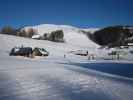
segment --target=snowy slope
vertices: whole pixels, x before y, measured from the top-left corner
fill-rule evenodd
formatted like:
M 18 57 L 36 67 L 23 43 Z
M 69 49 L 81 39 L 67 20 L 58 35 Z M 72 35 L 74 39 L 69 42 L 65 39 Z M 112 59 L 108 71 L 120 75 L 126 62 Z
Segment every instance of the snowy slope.
M 26 27 L 23 29 L 28 30 L 30 28 L 36 29 L 38 33 L 38 34 L 43 35 L 45 33 L 49 33 L 53 31 L 59 30 L 63 30 L 64 34 L 64 38 L 66 42 L 66 43 L 77 46 L 82 47 L 98 47 L 98 45 L 89 39 L 88 38 L 87 36 L 83 34 L 81 30 L 82 30 L 82 29 L 71 26 L 65 25 L 61 25 L 45 24 L 41 24 L 43 25 L 31 26 Z M 93 30 L 93 33 L 96 29 L 87 29 L 92 32 Z
M 39 47 L 44 48 L 49 51 L 51 55 L 56 55 L 60 56 L 60 55 L 62 56 L 68 52 L 72 51 L 73 50 L 88 49 L 88 46 L 76 45 L 71 44 L 67 43 L 57 43 L 49 41 L 41 40 L 37 40 L 25 38 L 13 36 L 7 35 L 2 35 L 0 34 L 1 39 L 2 41 L 1 46 L 0 44 L 2 50 L 6 50 L 6 51 L 10 52 L 11 48 L 15 47 L 16 46 L 22 46 L 20 45 L 27 46 L 35 48 L 33 47 Z M 92 51 L 94 50 L 92 47 Z
M 0 100 L 132 100 L 133 96 L 133 81 L 132 79 L 128 79 L 114 75 L 106 74 L 102 72 L 97 72 L 99 71 L 89 69 L 90 64 L 91 62 L 87 65 L 88 69 L 82 67 L 82 65 L 78 64 L 71 64 L 76 62 L 79 63 L 84 64 L 84 61 L 89 62 L 83 58 L 76 58 L 72 56 L 67 55 L 67 57 L 63 59 L 63 54 L 70 50 L 81 49 L 83 49 L 78 46 L 69 44 L 60 43 L 56 43 L 48 41 L 40 40 L 36 40 L 6 35 L 0 35 Z M 46 48 L 51 54 L 50 56 L 46 58 L 36 59 L 32 59 L 15 57 L 11 57 L 8 55 L 10 50 L 13 46 L 21 45 L 22 44 L 25 46 L 29 46 L 36 47 L 34 46 L 42 47 Z M 94 66 L 98 66 L 100 67 L 103 65 L 99 63 Z M 118 70 L 122 70 L 120 67 Z M 105 66 L 103 67 L 107 67 L 109 66 Z
M 67 53 L 68 51 L 82 49 L 86 48 L 94 52 L 95 52 L 95 46 L 89 48 L 89 43 L 85 45 L 80 44 L 80 46 L 76 44 L 72 44 L 71 42 L 65 43 L 58 43 L 47 41 L 41 40 L 37 40 L 25 38 L 0 34 L 0 100 L 132 100 L 133 96 L 133 82 L 132 78 L 129 79 L 124 77 L 120 77 L 120 76 L 97 71 L 98 70 L 89 69 L 89 67 L 95 67 L 100 68 L 103 64 L 98 63 L 93 65 L 94 61 L 90 62 L 85 58 L 72 55 L 66 55 L 66 58 L 63 58 L 63 55 Z M 44 48 L 50 52 L 50 56 L 46 58 L 35 59 L 31 59 L 20 57 L 10 57 L 9 54 L 11 48 L 15 46 L 19 46 L 23 44 L 25 46 L 40 47 Z M 87 64 L 88 69 L 83 67 L 82 65 Z M 104 67 L 107 69 L 111 67 L 105 65 Z M 123 70 L 120 66 L 117 70 Z M 71 34 L 75 35 L 79 33 L 76 32 Z M 128 68 L 132 68 L 131 64 Z M 72 31 L 69 30 L 69 35 Z M 83 43 L 85 42 L 81 41 Z
M 74 27 L 68 26 L 46 25 L 41 25 L 37 26 L 32 27 L 37 29 L 39 34 L 43 34 L 45 32 L 50 32 L 59 29 L 63 29 L 66 41 L 65 43 L 58 43 L 45 40 L 37 40 L 26 38 L 0 34 L 0 100 L 132 100 L 133 96 L 133 76 L 132 74 L 133 70 L 132 68 L 133 64 L 119 64 L 118 65 L 119 61 L 88 61 L 88 57 L 82 57 L 74 55 L 67 53 L 74 50 L 87 50 L 94 53 L 98 55 L 103 55 L 109 50 L 101 50 L 97 49 L 98 46 L 86 37 L 79 29 Z M 15 57 L 9 56 L 10 49 L 16 46 L 21 46 L 21 45 L 25 46 L 36 47 L 41 47 L 45 49 L 50 52 L 50 56 L 42 58 L 31 59 L 24 57 Z M 64 54 L 66 54 L 66 58 L 64 58 Z M 126 69 L 128 65 L 128 70 Z M 30 27 L 25 27 L 28 28 Z

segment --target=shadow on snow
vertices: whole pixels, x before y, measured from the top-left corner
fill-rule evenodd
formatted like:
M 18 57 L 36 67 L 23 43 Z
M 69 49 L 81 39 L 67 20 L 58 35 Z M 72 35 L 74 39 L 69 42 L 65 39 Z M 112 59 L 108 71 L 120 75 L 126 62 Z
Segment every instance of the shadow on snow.
M 92 63 L 68 63 L 69 65 L 73 65 L 86 68 L 89 69 L 101 72 L 112 74 L 122 76 L 130 78 L 133 78 L 133 64 L 125 63 L 94 63 L 90 62 Z

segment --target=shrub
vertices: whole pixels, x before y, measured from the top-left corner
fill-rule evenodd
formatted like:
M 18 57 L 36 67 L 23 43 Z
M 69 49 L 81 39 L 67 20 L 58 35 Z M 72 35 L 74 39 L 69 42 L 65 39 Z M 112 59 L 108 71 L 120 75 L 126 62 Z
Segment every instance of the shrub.
M 16 30 L 9 26 L 6 26 L 2 28 L 0 33 L 2 34 L 15 35 L 16 35 Z

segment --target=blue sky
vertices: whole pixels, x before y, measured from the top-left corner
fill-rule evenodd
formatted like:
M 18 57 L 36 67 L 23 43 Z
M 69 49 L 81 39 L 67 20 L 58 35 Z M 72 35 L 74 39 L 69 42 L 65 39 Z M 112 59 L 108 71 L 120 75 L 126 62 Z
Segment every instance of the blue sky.
M 74 26 L 87 28 L 88 27 L 103 27 L 113 25 L 133 25 L 133 0 L 0 0 L 0 27 L 10 25 L 14 27 L 22 27 L 28 25 L 47 24 L 61 24 L 74 25 Z

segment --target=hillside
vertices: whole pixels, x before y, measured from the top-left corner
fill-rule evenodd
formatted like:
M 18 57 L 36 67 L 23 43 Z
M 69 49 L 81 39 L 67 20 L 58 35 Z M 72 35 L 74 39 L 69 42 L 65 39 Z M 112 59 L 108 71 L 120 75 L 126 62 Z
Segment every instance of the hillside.
M 126 63 L 122 61 L 103 61 L 105 60 L 90 61 L 85 57 L 81 57 L 67 53 L 72 50 L 77 50 L 86 49 L 90 52 L 97 53 L 99 56 L 102 52 L 102 50 L 95 49 L 95 45 L 86 44 L 86 41 L 79 40 L 83 44 L 75 44 L 77 43 L 72 44 L 69 41 L 65 43 L 58 43 L 45 40 L 36 40 L 28 38 L 0 34 L 0 89 L 0 100 L 55 100 L 53 99 L 60 100 L 89 100 L 87 99 L 94 100 L 132 100 L 133 96 L 133 81 L 132 77 L 133 77 L 132 73 L 133 71 L 132 64 Z M 16 46 L 21 46 L 21 45 L 25 46 L 36 47 L 42 47 L 50 52 L 50 56 L 32 59 L 25 57 L 17 57 L 9 56 L 10 49 Z M 63 57 L 64 54 L 66 54 L 66 58 Z
M 22 29 L 23 31 L 23 29 L 27 31 L 28 29 L 32 28 L 38 31 L 36 32 L 41 35 L 45 35 L 43 34 L 48 33 L 58 30 L 62 30 L 64 33 L 64 39 L 67 45 L 68 44 L 69 44 L 81 47 L 98 47 L 98 45 L 92 41 L 84 34 L 83 34 L 82 30 L 84 29 L 77 28 L 72 26 L 65 25 L 61 25 L 45 24 L 41 24 L 43 25 L 32 26 L 28 26 Z M 95 29 L 87 29 L 90 31 L 95 31 Z
M 87 36 L 96 43 L 102 46 L 111 47 L 117 47 L 124 46 L 128 46 L 128 43 L 133 43 L 133 27 L 131 26 L 109 26 L 111 27 L 106 27 L 102 29 L 96 31 L 92 34 L 90 34 L 89 30 Z
M 133 58 L 132 54 L 124 55 L 124 58 L 120 60 L 104 60 L 104 58 L 108 59 L 107 55 L 112 49 L 99 49 L 97 45 L 93 42 L 84 34 L 79 29 L 70 27 L 62 26 L 55 29 L 55 24 L 52 29 L 50 25 L 44 25 L 41 29 L 38 25 L 38 30 L 41 35 L 41 30 L 42 28 L 42 33 L 45 32 L 46 27 L 49 31 L 53 31 L 57 29 L 62 29 L 64 32 L 64 37 L 67 42 L 59 43 L 46 40 L 37 40 L 29 38 L 0 34 L 0 89 L 0 100 L 10 100 L 10 98 L 14 100 L 55 100 L 53 99 L 67 100 L 68 97 L 71 100 L 89 100 L 87 99 L 96 100 L 123 100 L 121 99 L 128 100 L 132 100 L 133 96 L 133 70 L 132 66 L 133 66 L 132 62 Z M 12 48 L 16 46 L 22 46 L 29 47 L 37 47 L 44 48 L 51 54 L 47 57 L 37 57 L 33 59 L 25 57 L 15 56 L 9 56 L 9 53 Z M 95 60 L 88 60 L 88 56 L 83 56 L 75 55 L 70 53 L 71 51 L 75 51 L 78 50 L 88 50 L 89 53 L 95 54 L 96 58 Z M 129 52 L 127 49 L 124 51 Z M 63 57 L 65 53 L 66 57 Z M 37 26 L 33 28 L 37 28 Z

